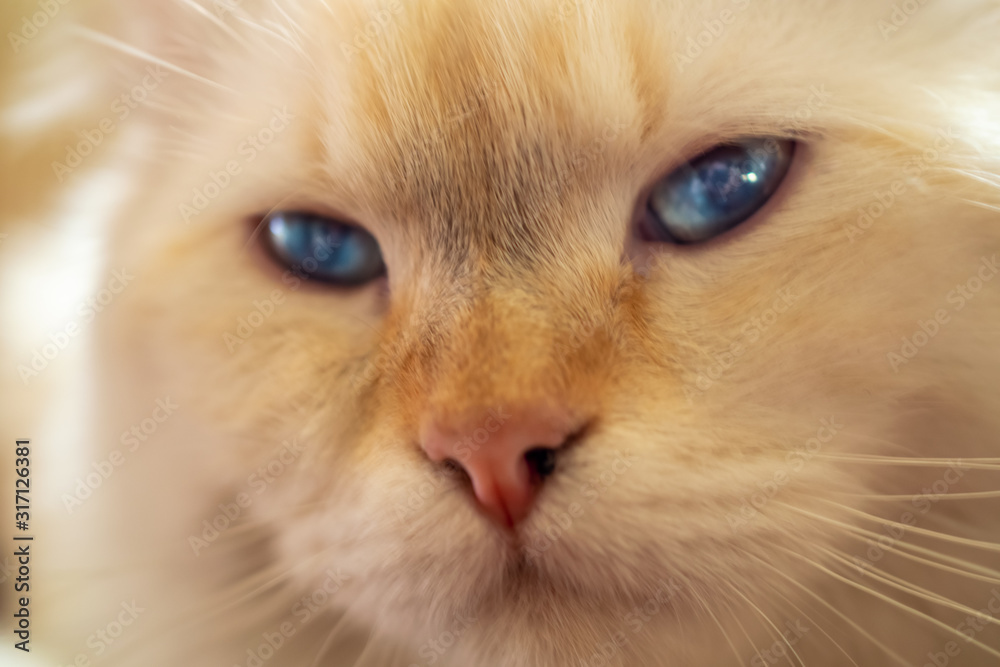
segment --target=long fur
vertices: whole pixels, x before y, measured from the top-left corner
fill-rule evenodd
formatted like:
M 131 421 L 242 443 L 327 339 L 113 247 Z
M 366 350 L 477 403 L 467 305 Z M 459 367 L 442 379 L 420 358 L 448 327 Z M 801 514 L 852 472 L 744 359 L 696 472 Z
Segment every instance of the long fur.
M 854 665 L 997 664 L 1000 616 L 966 619 L 1000 598 L 1000 281 L 991 268 L 1000 254 L 1000 9 L 988 0 L 940 2 L 724 0 L 714 1 L 331 0 L 123 2 L 76 1 L 22 53 L 6 89 L 4 143 L 46 156 L 6 170 L 16 211 L 45 208 L 34 225 L 7 223 L 19 257 L 35 247 L 39 259 L 11 267 L 11 292 L 56 280 L 45 294 L 74 289 L 85 274 L 98 291 L 120 270 L 134 277 L 38 377 L 18 371 L 65 321 L 82 319 L 73 299 L 64 311 L 5 293 L 7 308 L 24 326 L 4 335 L 13 421 L 47 450 L 39 467 L 38 646 L 50 665 L 84 654 L 104 665 L 251 665 L 285 634 L 264 665 L 315 665 Z M 564 457 L 513 544 L 475 510 L 463 483 L 428 461 L 418 446 L 419 421 L 434 413 L 471 424 L 488 407 L 517 413 L 549 401 L 569 406 L 592 426 Z M 651 183 L 708 147 L 742 136 L 779 136 L 800 142 L 794 167 L 773 200 L 737 232 L 698 247 L 653 246 L 635 241 L 633 223 Z M 275 266 L 259 247 L 257 221 L 279 207 L 323 211 L 362 224 L 378 238 L 389 268 L 387 281 L 355 290 L 316 287 Z M 83 164 L 59 182 L 68 146 L 116 112 L 112 102 L 151 74 L 166 72 Z M 91 638 L 133 600 L 146 611 L 98 656 Z M 87 499 L 73 503 L 74 489 L 117 449 L 125 460 Z M 158 398 L 179 406 L 132 450 L 126 432 L 153 414 Z M 275 139 L 258 150 L 246 141 L 269 126 Z M 266 316 L 245 338 L 239 328 L 257 310 Z M 58 250 L 81 235 L 98 246 Z

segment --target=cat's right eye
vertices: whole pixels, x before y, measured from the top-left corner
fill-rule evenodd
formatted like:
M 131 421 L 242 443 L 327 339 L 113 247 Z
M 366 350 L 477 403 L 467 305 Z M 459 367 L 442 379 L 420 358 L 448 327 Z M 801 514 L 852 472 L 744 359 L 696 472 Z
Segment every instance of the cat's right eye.
M 277 211 L 268 215 L 264 222 L 264 241 L 274 258 L 295 272 L 316 280 L 342 286 L 358 286 L 369 282 L 385 274 L 386 269 L 378 242 L 370 233 L 360 227 L 315 214 L 291 211 Z

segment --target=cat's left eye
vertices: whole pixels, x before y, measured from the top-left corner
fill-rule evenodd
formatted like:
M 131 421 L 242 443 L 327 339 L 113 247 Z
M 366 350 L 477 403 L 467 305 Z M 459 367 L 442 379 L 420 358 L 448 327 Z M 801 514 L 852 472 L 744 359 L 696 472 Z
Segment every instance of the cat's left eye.
M 648 216 L 643 230 L 650 240 L 687 244 L 706 241 L 746 221 L 770 199 L 786 176 L 795 146 L 793 141 L 766 138 L 751 138 L 717 147 L 682 166 L 655 185 L 648 202 Z
M 309 278 L 343 286 L 357 286 L 371 281 L 383 275 L 386 269 L 380 248 L 375 238 L 363 228 L 318 215 L 300 212 L 279 211 L 270 214 L 264 221 L 264 241 L 271 251 L 275 258 L 297 273 Z

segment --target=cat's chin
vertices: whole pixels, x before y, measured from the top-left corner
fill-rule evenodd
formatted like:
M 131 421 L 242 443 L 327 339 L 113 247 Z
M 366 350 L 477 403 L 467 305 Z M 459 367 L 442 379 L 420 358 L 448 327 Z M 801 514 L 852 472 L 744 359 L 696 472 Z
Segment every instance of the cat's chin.
M 504 532 L 483 518 L 487 539 L 459 550 L 466 554 L 462 567 L 408 566 L 391 578 L 377 574 L 367 582 L 359 582 L 364 590 L 351 608 L 352 613 L 362 612 L 369 621 L 406 640 L 415 637 L 466 634 L 465 642 L 479 644 L 494 642 L 513 633 L 527 641 L 532 637 L 541 642 L 554 633 L 585 636 L 612 635 L 630 626 L 636 630 L 649 624 L 661 633 L 669 632 L 694 611 L 694 599 L 713 590 L 723 591 L 724 583 L 696 571 L 622 569 L 620 559 L 591 546 L 579 545 L 537 553 L 526 547 L 525 534 Z M 427 556 L 428 560 L 451 561 L 447 556 Z M 476 623 L 465 630 L 470 618 Z
M 596 580 L 568 572 L 559 577 L 552 576 L 552 569 L 572 564 L 549 562 L 543 566 L 519 552 L 511 552 L 501 576 L 474 589 L 463 600 L 441 593 L 403 607 L 395 603 L 390 611 L 383 608 L 367 616 L 372 623 L 422 657 L 429 649 L 446 648 L 457 664 L 493 656 L 503 664 L 524 665 L 570 664 L 571 657 L 561 652 L 572 646 L 574 660 L 591 653 L 641 656 L 650 649 L 652 639 L 679 645 L 685 625 L 690 634 L 693 612 L 690 583 L 674 577 L 663 577 L 652 587 L 636 585 L 633 591 L 619 589 L 612 594 Z M 518 659 L 511 659 L 512 650 L 521 654 Z M 557 636 L 565 642 L 552 643 Z

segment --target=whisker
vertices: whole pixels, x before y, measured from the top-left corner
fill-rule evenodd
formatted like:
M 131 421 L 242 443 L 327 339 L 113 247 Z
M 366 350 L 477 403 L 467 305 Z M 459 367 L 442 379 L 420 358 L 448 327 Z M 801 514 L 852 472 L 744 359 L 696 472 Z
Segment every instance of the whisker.
M 779 638 L 789 649 L 799 663 L 800 667 L 804 667 L 804 663 L 792 645 L 785 637 L 780 630 L 763 611 L 734 585 L 730 582 L 729 587 L 738 595 L 772 628 Z M 792 663 L 791 658 L 786 654 L 786 658 L 791 665 Z
M 236 94 L 233 89 L 194 73 L 171 63 L 138 48 L 120 41 L 110 36 L 83 26 L 72 26 L 72 30 L 79 35 L 94 42 L 108 47 L 147 62 L 158 65 L 168 70 L 217 89 Z
M 972 643 L 991 655 L 1000 658 L 1000 652 L 965 634 L 944 622 L 909 606 L 883 593 L 862 585 L 833 571 L 829 568 L 813 561 L 795 551 L 776 545 L 777 548 L 816 569 L 858 590 L 874 597 L 915 617 L 943 630 L 948 634 L 964 640 L 968 643 Z
M 869 575 L 891 587 L 908 593 L 922 599 L 939 604 L 964 613 L 977 614 L 976 610 L 956 602 L 941 595 L 895 576 L 879 568 L 873 566 L 867 569 Z M 847 565 L 853 570 L 853 565 L 850 560 L 832 550 L 821 547 L 817 547 L 835 559 Z M 1000 625 L 1000 619 L 990 617 L 988 621 Z
M 1000 584 L 1000 576 L 993 577 L 968 571 L 953 567 L 911 554 L 904 550 L 895 548 L 892 546 L 884 548 L 891 551 L 897 556 L 934 568 L 968 578 L 992 584 Z M 863 537 L 850 532 L 849 536 L 859 541 L 863 541 Z M 877 537 L 877 533 L 870 533 L 871 536 Z M 953 559 L 961 562 L 965 563 L 959 559 Z M 915 545 L 907 545 L 915 548 Z M 937 555 L 944 556 L 942 553 Z M 969 565 L 975 565 L 970 562 Z
M 773 588 L 769 593 L 778 595 L 781 598 L 798 613 L 809 621 L 812 626 L 820 631 L 855 667 L 860 667 L 850 654 L 819 624 L 808 614 L 781 592 Z
M 737 662 L 737 665 L 743 665 L 743 660 L 737 648 L 723 625 L 705 602 L 702 596 L 696 589 L 692 589 L 695 599 L 699 605 L 711 618 L 720 630 L 725 640 L 729 646 Z
M 839 461 L 877 465 L 891 465 L 915 467 L 951 467 L 960 466 L 964 469 L 1000 470 L 1000 459 L 994 458 L 955 458 L 949 459 L 896 457 L 868 455 L 816 454 L 816 458 L 820 458 L 832 461 Z
M 846 622 L 850 627 L 868 640 L 887 655 L 904 667 L 911 667 L 911 663 L 877 639 L 835 607 L 807 587 L 778 568 L 749 551 L 743 550 L 744 553 L 803 591 L 808 595 Z
M 935 496 L 937 500 L 960 500 L 1000 498 L 1000 490 L 993 491 L 971 492 L 950 492 Z M 865 494 L 847 493 L 850 497 L 868 500 L 876 500 L 895 501 L 915 498 L 915 494 Z
M 258 32 L 265 36 L 271 37 L 278 42 L 297 51 L 299 54 L 304 56 L 305 54 L 301 47 L 286 35 L 279 34 L 278 32 L 259 23 L 257 23 L 241 18 L 237 19 L 249 28 Z M 269 45 L 265 45 L 277 56 L 281 55 L 277 52 Z
M 1000 571 L 968 561 L 922 547 L 897 540 L 896 546 L 908 549 L 933 557 L 937 557 L 951 563 L 968 567 L 988 575 L 1000 576 Z M 802 512 L 812 517 L 839 527 L 851 532 L 859 533 L 873 539 L 877 540 L 885 535 L 846 523 L 824 515 L 803 511 Z
M 257 574 L 253 579 L 264 579 L 263 583 L 257 585 L 240 597 L 234 600 L 229 604 L 219 609 L 219 613 L 241 604 L 251 599 L 289 579 L 293 573 L 302 569 L 322 557 L 328 555 L 328 551 L 324 550 L 305 558 L 297 561 L 294 566 L 280 572 L 275 577 L 265 571 Z M 254 584 L 247 584 L 251 586 Z
M 992 211 L 1000 212 L 1000 206 L 993 205 L 983 202 L 975 200 L 965 199 L 963 197 L 962 201 L 977 207 Z
M 180 3 L 199 14 L 204 18 L 208 20 L 232 39 L 238 43 L 249 51 L 251 47 L 247 41 L 217 16 L 192 0 L 176 0 Z
M 1000 544 L 947 534 L 893 520 L 884 519 L 840 503 L 826 499 L 818 498 L 823 502 L 833 505 L 846 512 L 873 522 L 888 526 L 896 526 L 903 527 L 906 531 L 949 542 L 986 550 L 1000 552 Z M 799 508 L 794 508 L 804 513 L 808 512 Z M 786 507 L 794 507 L 783 503 L 779 503 Z
M 747 641 L 749 646 L 753 649 L 755 656 L 763 660 L 760 650 L 747 630 L 739 618 L 738 611 L 731 605 L 729 600 L 727 599 L 722 602 L 734 621 Z M 742 661 L 738 660 L 738 664 L 742 664 Z
M 311 663 L 311 667 L 319 667 L 324 656 L 335 644 L 339 634 L 348 626 L 348 621 L 353 605 L 346 609 L 342 615 L 333 626 L 321 645 L 314 661 Z M 371 638 L 371 634 L 369 631 L 368 642 Z

